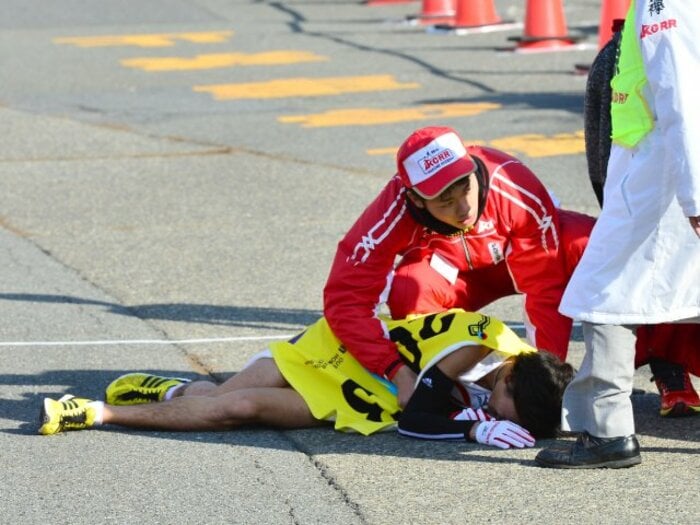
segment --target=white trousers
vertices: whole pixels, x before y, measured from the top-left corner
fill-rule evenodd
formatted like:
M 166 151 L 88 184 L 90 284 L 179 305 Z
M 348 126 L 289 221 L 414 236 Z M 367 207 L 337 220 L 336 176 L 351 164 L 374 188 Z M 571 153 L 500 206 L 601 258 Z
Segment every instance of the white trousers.
M 633 386 L 636 333 L 636 325 L 607 325 L 582 322 L 585 346 L 585 355 L 579 371 L 564 393 L 562 415 L 562 430 L 571 431 L 586 431 L 597 437 L 616 437 L 632 435 L 635 431 L 633 412 L 630 398 Z

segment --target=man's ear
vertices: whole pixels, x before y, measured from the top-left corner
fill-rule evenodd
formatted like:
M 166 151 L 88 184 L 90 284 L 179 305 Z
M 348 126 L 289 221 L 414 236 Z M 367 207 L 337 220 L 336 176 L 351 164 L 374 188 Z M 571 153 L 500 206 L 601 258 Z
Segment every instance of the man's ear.
M 425 204 L 423 199 L 412 191 L 411 190 L 407 190 L 407 196 L 410 200 L 416 207 L 420 209 L 424 209 L 425 208 Z

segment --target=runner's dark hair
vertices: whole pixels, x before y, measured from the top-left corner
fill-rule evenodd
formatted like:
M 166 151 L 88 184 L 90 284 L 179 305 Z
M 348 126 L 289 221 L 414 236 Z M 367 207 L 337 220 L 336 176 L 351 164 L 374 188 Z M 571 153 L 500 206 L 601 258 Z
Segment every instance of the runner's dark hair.
M 554 437 L 560 425 L 563 393 L 566 387 L 574 377 L 574 368 L 551 353 L 544 351 L 520 354 L 514 358 L 514 364 L 508 382 L 508 388 L 513 397 L 515 406 L 521 425 L 527 429 L 537 438 Z

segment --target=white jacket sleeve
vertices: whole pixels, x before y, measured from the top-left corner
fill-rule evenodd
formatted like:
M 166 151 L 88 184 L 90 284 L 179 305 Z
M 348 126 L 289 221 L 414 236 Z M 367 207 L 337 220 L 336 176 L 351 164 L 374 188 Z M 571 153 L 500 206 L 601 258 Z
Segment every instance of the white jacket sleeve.
M 636 5 L 637 34 L 639 38 L 655 114 L 664 142 L 666 168 L 674 180 L 676 196 L 685 216 L 700 216 L 700 114 L 700 101 L 697 96 L 697 87 L 700 80 L 700 2 L 696 0 L 666 0 L 659 2 L 648 0 L 637 0 Z

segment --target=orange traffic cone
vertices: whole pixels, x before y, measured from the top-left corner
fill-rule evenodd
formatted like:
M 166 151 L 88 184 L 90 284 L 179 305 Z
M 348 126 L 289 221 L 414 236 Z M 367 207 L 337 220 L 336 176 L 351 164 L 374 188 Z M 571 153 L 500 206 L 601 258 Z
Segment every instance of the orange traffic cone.
M 563 8 L 561 0 L 527 0 L 526 9 L 524 33 L 523 37 L 512 37 L 508 39 L 518 41 L 515 51 L 554 51 L 572 47 L 581 37 L 568 34 Z
M 493 0 L 456 0 L 456 14 L 452 23 L 436 25 L 436 29 L 443 30 L 463 30 L 475 29 L 486 30 L 494 26 L 512 25 L 512 21 L 504 22 L 498 14 L 494 5 Z
M 599 28 L 598 49 L 602 49 L 605 45 L 612 37 L 617 20 L 624 20 L 630 5 L 630 0 L 602 0 Z
M 422 9 L 420 14 L 416 16 L 409 16 L 408 21 L 424 24 L 440 24 L 449 23 L 453 20 L 456 13 L 455 8 L 456 0 L 422 0 Z

